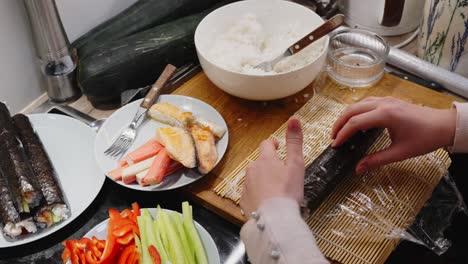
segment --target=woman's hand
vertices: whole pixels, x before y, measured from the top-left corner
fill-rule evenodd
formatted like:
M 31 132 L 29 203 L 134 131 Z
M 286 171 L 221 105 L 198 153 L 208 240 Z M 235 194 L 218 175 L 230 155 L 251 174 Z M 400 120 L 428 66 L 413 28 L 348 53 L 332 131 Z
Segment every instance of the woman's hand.
M 249 217 L 251 212 L 256 210 L 261 206 L 263 202 L 271 198 L 278 197 L 285 197 L 293 199 L 299 202 L 303 201 L 303 193 L 305 168 L 303 156 L 303 136 L 300 122 L 296 119 L 290 119 L 287 130 L 286 139 L 287 157 L 285 161 L 281 160 L 277 153 L 278 143 L 271 140 L 266 140 L 261 143 L 260 148 L 260 157 L 246 168 L 246 177 L 240 205 L 245 214 Z
M 388 129 L 392 142 L 388 148 L 372 154 L 362 159 L 358 164 L 355 171 L 360 174 L 387 164 L 428 153 L 441 147 L 452 146 L 455 134 L 456 118 L 456 109 L 445 110 L 441 110 L 414 105 L 391 97 L 370 97 L 348 107 L 340 118 L 335 123 L 332 131 L 333 147 L 339 146 L 343 143 L 351 136 L 358 131 L 379 127 Z

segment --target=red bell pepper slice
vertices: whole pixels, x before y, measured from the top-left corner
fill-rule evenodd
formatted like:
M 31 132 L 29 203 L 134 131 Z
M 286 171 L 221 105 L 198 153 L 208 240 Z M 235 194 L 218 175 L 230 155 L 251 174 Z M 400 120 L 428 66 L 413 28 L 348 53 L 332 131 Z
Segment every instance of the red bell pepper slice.
M 79 258 L 81 264 L 88 264 L 87 260 L 86 262 L 86 257 L 85 253 L 81 253 L 81 252 L 78 254 Z
M 61 256 L 63 264 L 64 264 L 70 259 L 71 255 L 70 249 L 67 247 L 66 247 L 63 252 Z
M 136 203 L 132 203 L 132 206 L 133 212 L 136 216 L 140 216 L 141 212 L 140 213 L 140 208 L 139 204 L 135 202 Z
M 109 211 L 109 216 L 111 220 L 114 219 L 120 219 L 121 217 L 120 212 L 117 210 L 113 208 L 110 208 Z
M 70 252 L 71 255 L 77 254 L 79 251 L 79 249 L 78 249 L 74 240 L 68 240 L 66 241 L 65 242 L 66 248 L 68 248 Z
M 136 250 L 129 258 L 127 262 L 129 264 L 138 264 L 139 262 L 140 255 Z
M 154 245 L 150 245 L 148 248 L 149 253 L 152 259 L 154 264 L 160 264 L 161 262 L 161 258 L 159 253 Z
M 101 257 L 99 261 L 100 264 L 109 263 L 110 260 L 118 253 L 119 249 L 117 242 L 115 238 L 113 235 L 109 235 L 107 240 L 106 243 L 104 250 Z
M 116 237 L 111 233 L 113 232 L 108 232 L 108 234 L 103 252 L 98 264 L 111 263 L 112 259 L 117 255 L 120 250 L 118 243 L 117 245 Z M 109 222 L 109 228 L 111 231 L 114 227 L 114 220 L 111 218 Z
M 100 259 L 102 255 L 103 252 L 95 246 L 91 246 L 90 248 L 91 249 L 87 251 L 90 252 L 92 252 L 95 257 L 96 255 L 97 259 Z
M 113 231 L 113 235 L 117 237 L 122 237 L 127 234 L 130 233 L 139 233 L 139 229 L 137 225 L 135 224 L 126 224 L 117 228 Z
M 132 240 L 133 242 L 134 237 L 133 233 L 129 233 L 125 235 L 125 236 L 117 238 L 117 243 L 121 245 L 128 245 Z
M 80 264 L 80 262 L 78 254 L 72 254 L 71 257 L 71 263 L 74 264 Z
M 118 261 L 118 264 L 125 264 L 129 263 L 128 261 L 133 253 L 136 251 L 136 247 L 133 243 L 132 245 L 129 245 L 126 247 L 125 248 L 120 255 L 120 257 Z
M 124 218 L 123 218 L 112 221 L 114 222 L 113 228 L 109 230 L 115 231 L 114 230 L 120 229 L 122 226 L 129 225 L 135 225 L 135 224 L 132 220 Z
M 97 244 L 97 248 L 102 251 L 105 247 L 105 240 L 101 240 L 103 241 L 98 241 Z
M 93 254 L 93 252 L 89 251 L 87 251 L 86 254 L 86 261 L 90 264 L 98 264 L 98 257 Z
M 91 249 L 96 257 L 100 258 L 102 254 L 102 252 L 105 246 L 105 241 L 103 240 L 98 240 L 94 235 L 90 243 L 91 245 Z
M 133 221 L 133 220 L 135 217 L 133 213 L 130 209 L 125 209 L 121 212 L 121 216 L 124 218 L 125 218 L 129 219 Z
M 84 250 L 90 245 L 91 241 L 90 239 L 86 238 L 82 238 L 82 239 L 74 241 L 74 243 L 76 247 L 77 248 L 81 250 Z

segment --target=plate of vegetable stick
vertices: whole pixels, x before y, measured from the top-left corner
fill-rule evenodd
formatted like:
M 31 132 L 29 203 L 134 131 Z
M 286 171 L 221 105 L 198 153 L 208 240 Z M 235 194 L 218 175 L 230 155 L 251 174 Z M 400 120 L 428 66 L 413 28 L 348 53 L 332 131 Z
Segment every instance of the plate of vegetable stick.
M 157 191 L 168 190 L 184 186 L 201 178 L 212 170 L 219 163 L 227 149 L 228 141 L 228 129 L 223 117 L 211 106 L 197 99 L 185 96 L 175 95 L 161 95 L 156 102 L 149 110 L 145 119 L 139 126 L 137 136 L 129 150 L 117 159 L 106 156 L 104 152 L 127 125 L 138 108 L 141 101 L 136 101 L 119 109 L 108 118 L 99 131 L 95 140 L 95 155 L 98 163 L 102 170 L 109 178 L 126 187 L 133 189 L 147 191 Z
M 62 263 L 81 264 L 105 263 L 152 264 L 182 263 L 199 264 L 216 264 L 220 263 L 219 253 L 214 241 L 206 230 L 192 219 L 192 207 L 187 202 L 182 202 L 182 213 L 172 211 L 160 208 L 140 209 L 137 203 L 132 204 L 132 208 L 125 209 L 121 212 L 113 208 L 109 209 L 109 218 L 96 226 L 81 239 L 77 240 L 68 240 L 63 242 L 64 250 L 62 254 Z

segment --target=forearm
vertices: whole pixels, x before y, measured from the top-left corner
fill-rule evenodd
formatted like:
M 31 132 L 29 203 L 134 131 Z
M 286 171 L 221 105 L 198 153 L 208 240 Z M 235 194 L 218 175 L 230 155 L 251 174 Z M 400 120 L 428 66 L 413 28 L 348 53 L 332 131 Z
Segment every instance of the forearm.
M 450 150 L 455 153 L 468 152 L 468 103 L 454 103 L 454 107 L 457 109 L 456 127 L 453 145 Z
M 249 260 L 254 264 L 274 263 L 289 264 L 296 263 L 315 264 L 328 263 L 328 262 L 318 248 L 314 237 L 306 223 L 302 220 L 297 202 L 291 199 L 283 198 L 274 198 L 264 202 L 257 212 L 259 216 L 258 220 L 252 219 L 247 222 L 243 227 L 241 231 L 241 238 L 245 243 Z

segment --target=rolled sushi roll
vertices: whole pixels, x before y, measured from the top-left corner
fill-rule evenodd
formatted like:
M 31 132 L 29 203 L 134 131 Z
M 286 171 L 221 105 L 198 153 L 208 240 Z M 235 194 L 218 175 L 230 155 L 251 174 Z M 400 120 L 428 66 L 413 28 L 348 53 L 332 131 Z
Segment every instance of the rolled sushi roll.
M 15 203 L 16 203 L 6 179 L 2 173 L 0 173 L 0 218 L 2 225 L 2 230 L 4 234 L 8 237 L 12 238 L 16 238 L 23 234 L 35 233 L 37 229 L 32 217 L 29 216 L 29 214 L 20 214 L 16 208 Z
M 38 135 L 35 132 L 29 120 L 25 115 L 18 114 L 13 117 L 14 124 L 22 142 L 26 154 L 32 166 L 33 171 L 44 197 L 44 202 L 39 207 L 36 213 L 35 219 L 40 227 L 48 227 L 54 224 L 62 221 L 68 218 L 69 214 L 69 209 L 65 202 L 63 193 L 58 182 L 55 171 L 51 162 Z
M 0 102 L 0 133 L 4 131 L 14 132 L 14 127 L 10 113 L 7 107 L 4 103 Z
M 20 213 L 29 213 L 31 209 L 39 206 L 43 197 L 41 190 L 31 169 L 29 162 L 26 158 L 21 145 L 14 133 L 5 131 L 0 134 L 0 168 L 16 201 L 16 207 Z

